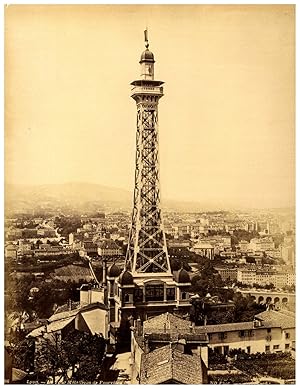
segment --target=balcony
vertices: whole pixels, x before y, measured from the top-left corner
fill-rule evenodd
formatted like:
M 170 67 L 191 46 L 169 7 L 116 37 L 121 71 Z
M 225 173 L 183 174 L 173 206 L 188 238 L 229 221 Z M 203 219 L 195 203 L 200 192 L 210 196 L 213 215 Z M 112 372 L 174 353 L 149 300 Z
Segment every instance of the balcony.
M 163 96 L 163 87 L 159 86 L 148 86 L 142 85 L 144 86 L 134 86 L 131 90 L 131 94 L 132 98 L 133 96 L 142 94 L 147 95 L 156 95 Z

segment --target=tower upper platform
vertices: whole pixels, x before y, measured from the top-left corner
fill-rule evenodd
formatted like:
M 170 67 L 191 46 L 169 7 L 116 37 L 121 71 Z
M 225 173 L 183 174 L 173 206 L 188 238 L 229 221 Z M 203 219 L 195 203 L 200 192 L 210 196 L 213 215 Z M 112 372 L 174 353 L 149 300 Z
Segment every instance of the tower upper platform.
M 135 99 L 139 96 L 144 95 L 153 95 L 159 98 L 163 96 L 163 87 L 161 86 L 164 82 L 162 81 L 154 80 L 154 65 L 155 61 L 154 58 L 154 54 L 149 50 L 149 46 L 148 37 L 147 31 L 145 31 L 145 43 L 146 49 L 142 52 L 140 61 L 141 69 L 140 79 L 134 81 L 130 83 L 133 85 L 131 97 Z

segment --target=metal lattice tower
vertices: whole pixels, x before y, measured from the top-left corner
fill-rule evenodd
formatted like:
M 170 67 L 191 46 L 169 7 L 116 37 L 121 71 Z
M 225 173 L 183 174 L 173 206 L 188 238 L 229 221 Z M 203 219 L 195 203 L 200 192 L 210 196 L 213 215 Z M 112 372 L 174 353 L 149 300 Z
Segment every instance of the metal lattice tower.
M 126 265 L 132 272 L 133 276 L 144 275 L 150 276 L 150 273 L 155 273 L 155 275 L 172 276 L 167 249 L 165 234 L 163 229 L 160 202 L 160 195 L 158 137 L 158 106 L 159 100 L 163 95 L 163 81 L 154 81 L 154 54 L 149 50 L 147 31 L 145 31 L 145 43 L 146 49 L 142 54 L 140 62 L 141 68 L 141 79 L 132 82 L 133 87 L 131 97 L 136 101 L 137 107 L 136 157 L 134 197 L 134 204 L 132 216 L 132 223 L 126 257 Z

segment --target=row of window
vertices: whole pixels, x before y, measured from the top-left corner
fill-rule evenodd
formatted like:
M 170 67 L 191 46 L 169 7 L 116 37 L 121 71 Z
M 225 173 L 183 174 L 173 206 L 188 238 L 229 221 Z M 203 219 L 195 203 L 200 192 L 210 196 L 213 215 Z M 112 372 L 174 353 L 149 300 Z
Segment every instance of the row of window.
M 254 331 L 252 330 L 242 330 L 240 331 L 239 332 L 239 337 L 243 338 L 246 337 L 253 337 L 254 335 Z M 227 338 L 227 333 L 225 332 L 220 332 L 222 333 L 218 333 L 218 338 L 219 340 L 223 340 Z M 285 333 L 285 339 L 290 339 L 290 333 Z M 208 334 L 209 340 L 211 340 L 213 334 Z M 271 336 L 265 338 L 270 341 L 272 340 Z M 271 329 L 269 327 L 266 332 L 271 333 Z
M 254 331 L 252 330 L 242 330 L 239 332 L 239 336 L 242 337 L 253 337 L 254 335 Z
M 250 337 L 254 336 L 254 331 L 252 330 L 247 330 L 249 331 L 243 330 L 241 331 L 239 331 L 239 337 Z M 218 334 L 218 339 L 221 340 L 227 339 L 227 333 L 225 332 L 221 332 L 219 333 Z M 213 334 L 208 334 L 208 337 L 210 341 L 211 339 Z
M 218 346 L 214 347 L 214 351 L 220 354 L 222 354 L 222 348 L 223 350 L 223 354 L 226 355 L 229 353 L 229 346 L 227 345 L 225 346 Z M 280 345 L 274 345 L 272 349 L 278 352 L 282 352 L 280 349 Z M 265 351 L 266 353 L 270 353 L 271 351 L 271 347 L 268 345 L 265 346 Z M 250 354 L 251 352 L 251 346 L 247 346 L 246 348 L 246 352 Z M 289 350 L 290 348 L 290 344 L 285 344 L 285 350 Z
M 164 286 L 162 285 L 147 285 L 145 289 L 145 300 L 146 302 L 155 301 L 164 301 Z M 144 292 L 143 294 L 143 289 L 135 289 L 134 292 L 134 301 L 137 302 L 143 302 Z M 175 288 L 171 287 L 173 288 L 166 288 L 166 300 L 169 301 L 175 301 Z M 181 293 L 181 298 L 183 299 L 187 299 L 187 295 L 186 291 Z M 129 297 L 125 297 L 126 296 L 128 296 L 128 294 L 124 294 L 124 297 L 123 297 L 125 302 L 129 302 Z
M 266 353 L 271 351 L 271 347 L 270 345 L 266 345 L 265 347 L 265 351 Z M 273 350 L 278 350 L 280 349 L 280 345 L 273 345 Z M 289 344 L 285 344 L 285 350 L 289 350 L 290 348 L 290 344 L 288 343 Z

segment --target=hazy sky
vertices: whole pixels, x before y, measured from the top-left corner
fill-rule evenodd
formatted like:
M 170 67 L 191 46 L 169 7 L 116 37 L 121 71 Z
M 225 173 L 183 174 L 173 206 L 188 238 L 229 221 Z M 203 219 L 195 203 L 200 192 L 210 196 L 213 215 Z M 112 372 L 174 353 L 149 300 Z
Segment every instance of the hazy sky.
M 155 78 L 165 81 L 165 94 L 159 105 L 161 179 L 162 197 L 203 202 L 217 202 L 225 205 L 270 206 L 292 206 L 294 201 L 294 42 L 294 6 L 228 6 L 180 5 L 132 6 L 10 5 L 5 10 L 5 78 L 6 180 L 11 183 L 34 184 L 76 182 L 90 182 L 132 190 L 134 181 L 136 114 L 135 102 L 130 98 L 130 82 L 139 78 L 139 56 L 144 49 L 143 30 L 148 25 L 150 48 L 155 56 Z

